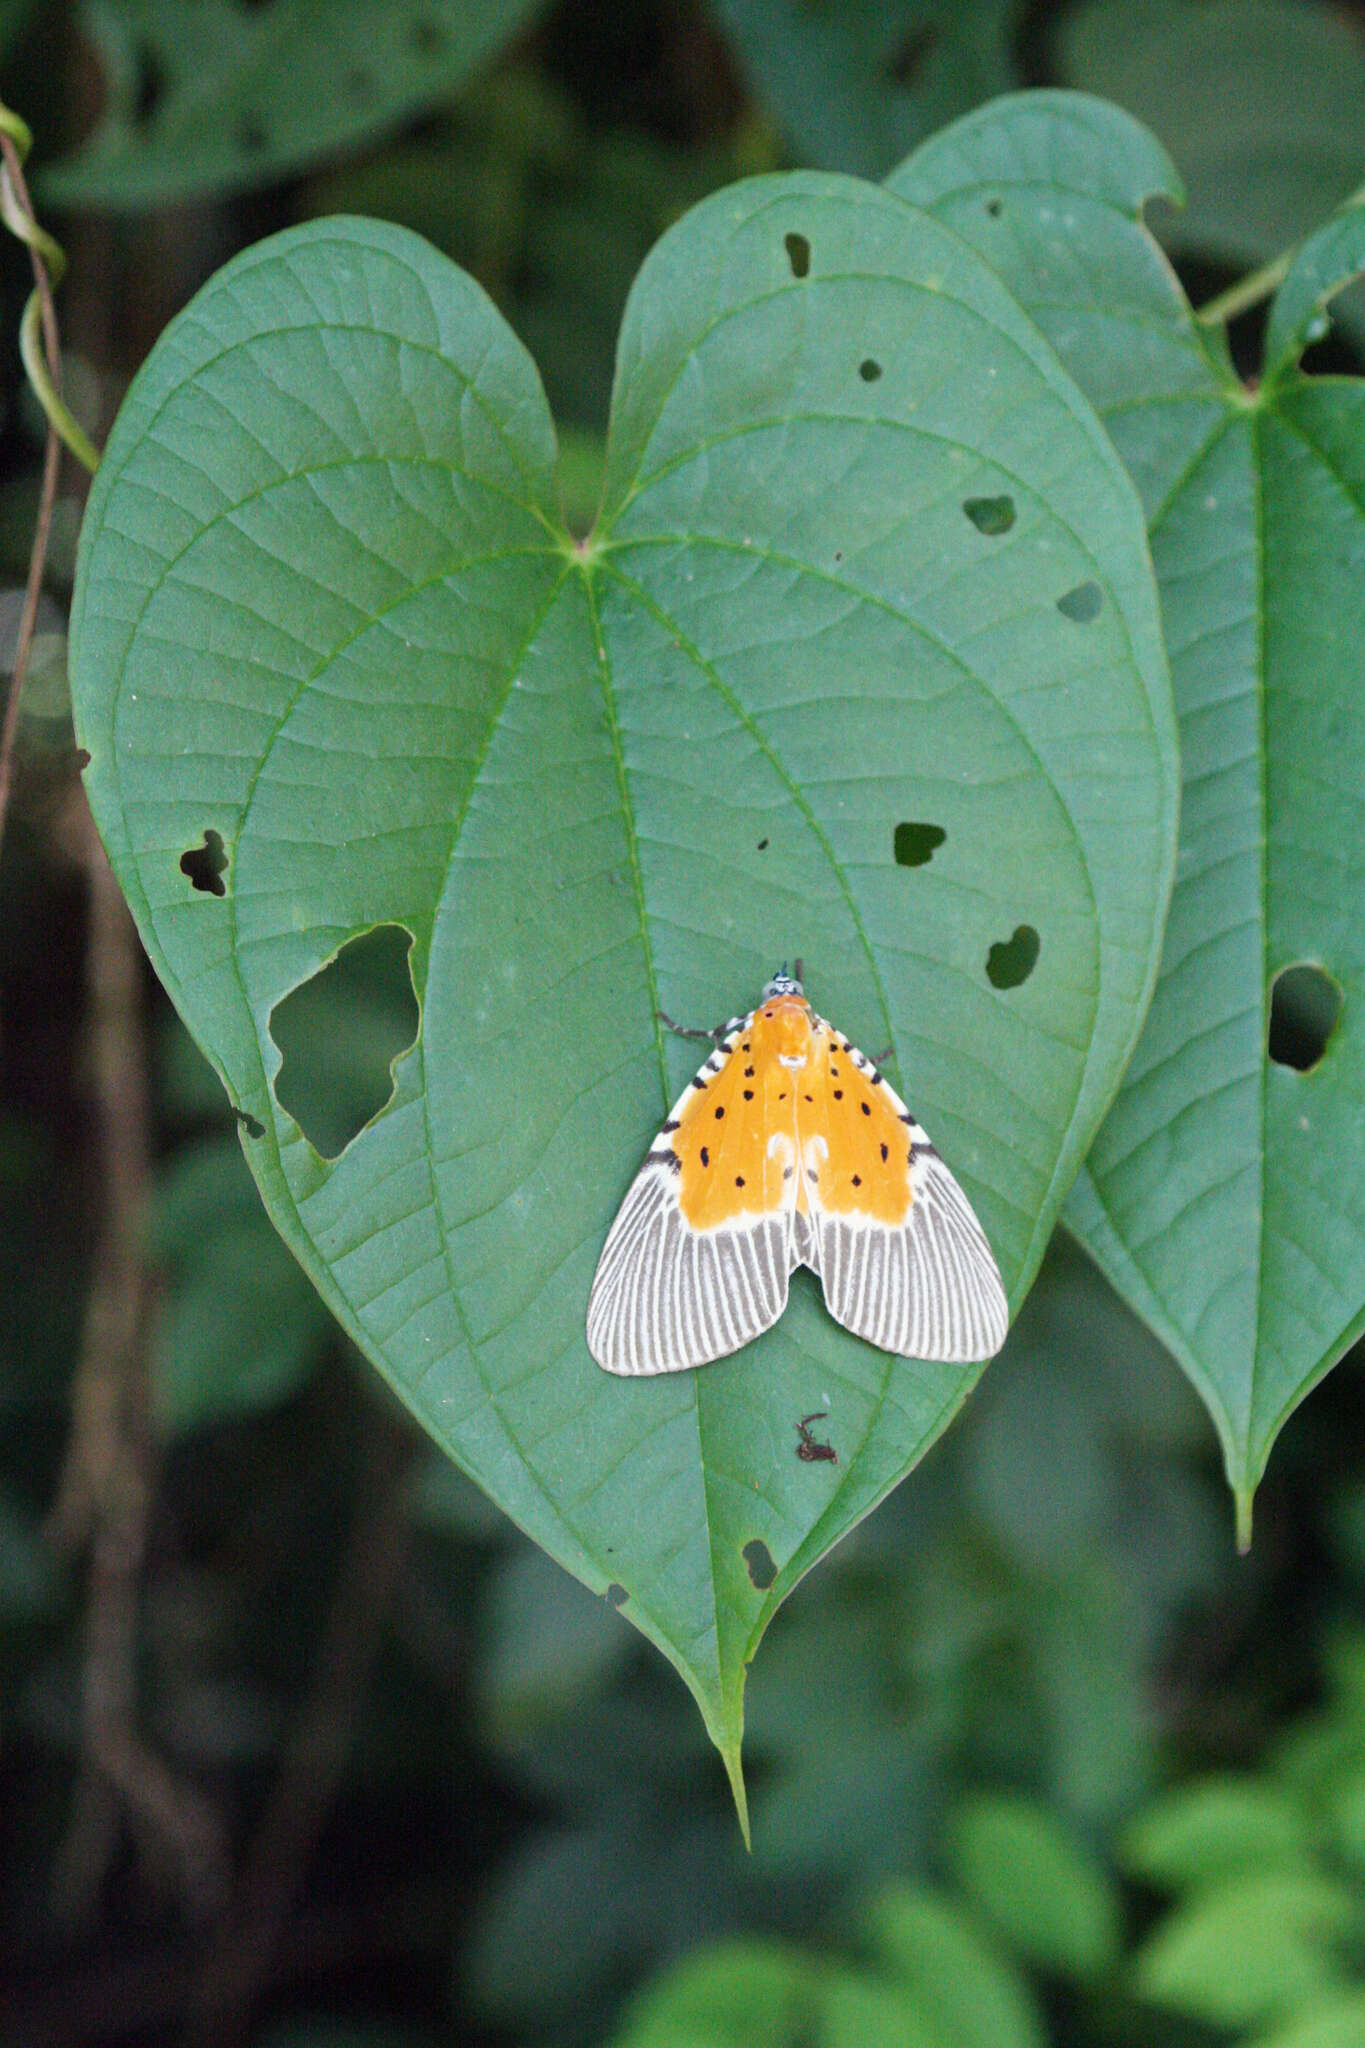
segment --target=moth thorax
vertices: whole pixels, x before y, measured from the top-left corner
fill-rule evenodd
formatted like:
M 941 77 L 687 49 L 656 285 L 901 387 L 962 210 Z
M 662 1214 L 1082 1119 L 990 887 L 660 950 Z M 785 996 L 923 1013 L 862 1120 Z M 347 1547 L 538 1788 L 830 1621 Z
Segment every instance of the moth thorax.
M 762 1013 L 769 1032 L 772 1049 L 783 1067 L 798 1068 L 806 1065 L 811 1049 L 811 1021 L 809 1006 L 801 996 L 787 996 L 774 999 L 765 1005 Z

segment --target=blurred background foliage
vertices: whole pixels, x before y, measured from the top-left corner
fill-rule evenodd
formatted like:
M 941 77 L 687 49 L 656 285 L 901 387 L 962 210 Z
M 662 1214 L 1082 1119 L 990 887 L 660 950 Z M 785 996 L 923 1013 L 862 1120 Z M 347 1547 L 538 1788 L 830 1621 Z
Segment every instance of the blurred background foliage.
M 81 501 L 67 473 L 0 877 L 0 1972 L 11 1987 L 0 2043 L 436 2044 L 965 2048 L 1077 2044 L 1336 2048 L 1365 2043 L 1365 1435 L 1359 1358 L 1348 1358 L 1289 1425 L 1259 1500 L 1256 1549 L 1237 1559 L 1210 1426 L 1170 1362 L 1069 1243 L 1057 1242 L 1008 1346 L 948 1439 L 781 1612 L 750 1685 L 751 1857 L 692 1704 L 662 1661 L 424 1448 L 338 1334 L 263 1217 L 218 1086 L 148 976 L 111 1012 L 64 689 L 62 630 Z M 645 250 L 689 203 L 740 175 L 807 162 L 881 176 L 922 136 L 1000 89 L 1063 82 L 1110 95 L 1152 125 L 1187 175 L 1190 206 L 1157 222 L 1197 298 L 1284 248 L 1365 177 L 1365 7 L 1294 0 L 1097 0 L 1078 8 L 1000 0 L 497 0 L 104 0 L 0 5 L 4 95 L 35 127 L 34 194 L 73 262 L 62 296 L 68 398 L 97 438 L 159 328 L 227 254 L 288 221 L 346 209 L 415 226 L 479 277 L 538 359 L 565 436 L 571 516 L 590 520 L 620 307 Z M 131 1371 L 111 1393 L 90 1324 L 111 1225 L 100 1132 L 130 1106 L 117 1074 L 145 1073 L 149 1193 L 136 1244 L 149 1283 Z M 307 1023 L 313 1097 L 344 1131 L 409 1034 L 383 960 L 362 958 Z M 14 364 L 3 384 L 0 653 L 11 660 L 41 446 Z M 12 334 L 29 284 L 21 251 L 0 269 L 0 322 Z M 108 1080 L 111 1013 L 126 1062 Z

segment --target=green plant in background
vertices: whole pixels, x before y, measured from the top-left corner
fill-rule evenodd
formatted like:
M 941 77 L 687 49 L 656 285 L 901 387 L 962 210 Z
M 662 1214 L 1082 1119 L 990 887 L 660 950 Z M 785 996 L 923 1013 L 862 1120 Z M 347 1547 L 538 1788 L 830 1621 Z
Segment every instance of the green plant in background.
M 936 1888 L 895 1879 L 870 1895 L 842 1928 L 844 1951 L 770 1941 L 733 1942 L 700 1951 L 639 1994 L 611 2048 L 723 2048 L 758 2039 L 774 2048 L 865 2043 L 868 2048 L 1037 2048 L 1057 2038 L 1135 2043 L 1168 2039 L 1173 2022 L 1194 2022 L 1241 2048 L 1354 2048 L 1365 2029 L 1365 1987 L 1358 1964 L 1365 1927 L 1365 1860 L 1361 1830 L 1365 1776 L 1365 1644 L 1353 1634 L 1335 1646 L 1330 1696 L 1321 1710 L 1290 1727 L 1257 1771 L 1193 1778 L 1137 1811 L 1113 1845 L 1117 1870 L 1105 1867 L 1046 1805 L 1023 1794 L 970 1794 L 955 1805 L 941 1843 L 942 1882 Z M 1169 1900 L 1143 1934 L 1127 1939 L 1119 1874 Z M 1064 2036 L 1045 2017 L 1049 1993 L 1063 1992 L 1073 2018 Z

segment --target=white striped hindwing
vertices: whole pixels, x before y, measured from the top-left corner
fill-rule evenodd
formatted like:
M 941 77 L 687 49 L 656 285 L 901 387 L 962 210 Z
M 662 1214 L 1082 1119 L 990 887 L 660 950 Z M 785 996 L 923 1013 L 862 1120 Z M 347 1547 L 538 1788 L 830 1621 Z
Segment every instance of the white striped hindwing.
M 587 1336 L 591 1354 L 611 1372 L 642 1375 L 694 1367 L 739 1349 L 777 1321 L 786 1303 L 790 1272 L 803 1263 L 820 1274 L 828 1309 L 840 1323 L 886 1352 L 963 1363 L 991 1356 L 1003 1343 L 1008 1315 L 995 1259 L 970 1205 L 925 1133 L 871 1063 L 810 1009 L 796 981 L 779 975 L 756 1010 L 732 1024 L 674 1107 L 649 1152 L 607 1236 L 588 1305 Z

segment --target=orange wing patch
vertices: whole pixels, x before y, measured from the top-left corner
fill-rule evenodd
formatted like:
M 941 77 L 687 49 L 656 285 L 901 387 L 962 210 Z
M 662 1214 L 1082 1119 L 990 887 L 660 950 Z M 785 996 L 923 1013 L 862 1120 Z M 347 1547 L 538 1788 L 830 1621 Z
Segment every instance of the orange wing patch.
M 774 1135 L 793 1127 L 791 1077 L 775 1057 L 771 1023 L 758 1011 L 746 1019 L 715 1062 L 709 1060 L 697 1075 L 676 1119 L 671 1146 L 680 1163 L 678 1197 L 684 1220 L 698 1232 L 732 1222 L 746 1214 L 765 1214 L 783 1207 L 785 1177 L 790 1180 L 793 1148 L 771 1143 Z
M 819 1274 L 827 1306 L 835 1319 L 885 1352 L 961 1363 L 988 1358 L 1003 1344 L 1009 1316 L 990 1244 L 966 1197 L 925 1133 L 872 1063 L 809 1008 L 799 978 L 782 971 L 770 981 L 756 1010 L 732 1024 L 675 1106 L 627 1192 L 601 1252 L 587 1310 L 587 1346 L 601 1365 L 617 1374 L 642 1375 L 691 1368 L 738 1350 L 778 1320 L 786 1303 L 790 1273 L 803 1263 Z
M 802 1139 L 824 1139 L 817 1171 L 816 1194 L 820 1206 L 830 1214 L 858 1214 L 893 1230 L 903 1226 L 913 1197 L 911 1166 L 914 1154 L 912 1128 L 902 1104 L 870 1063 L 822 1019 L 815 1019 L 811 1085 L 801 1105 Z

